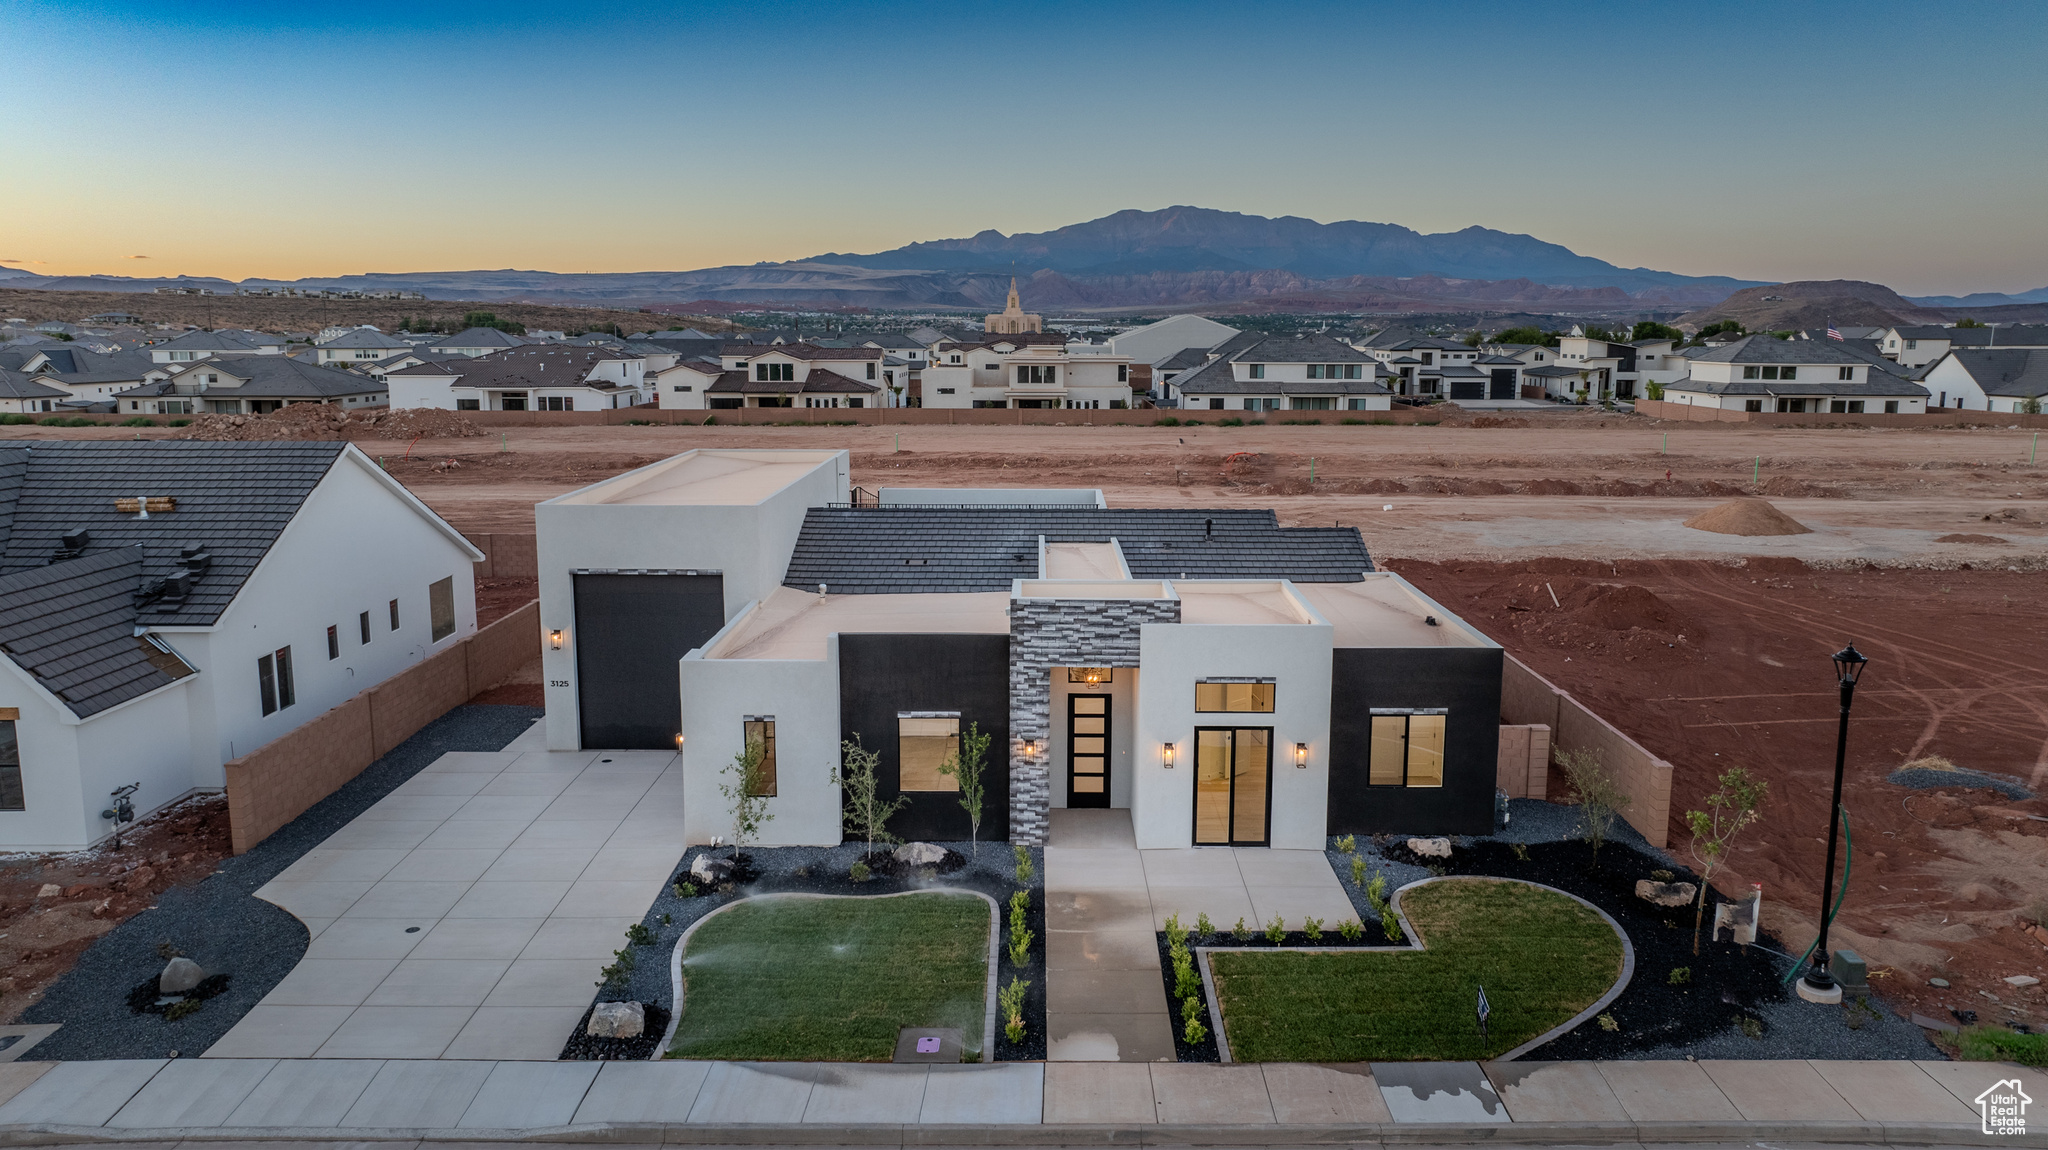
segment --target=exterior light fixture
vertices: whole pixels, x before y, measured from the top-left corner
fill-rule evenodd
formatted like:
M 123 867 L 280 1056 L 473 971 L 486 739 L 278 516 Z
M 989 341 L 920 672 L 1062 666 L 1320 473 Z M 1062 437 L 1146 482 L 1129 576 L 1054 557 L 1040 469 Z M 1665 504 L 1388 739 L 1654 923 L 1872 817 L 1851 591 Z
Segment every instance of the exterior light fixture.
M 1029 737 L 1021 739 L 1021 745 L 1024 755 L 1028 757 L 1035 757 L 1040 751 L 1040 740 Z
M 678 752 L 682 751 L 685 739 L 684 733 L 678 732 L 675 737 L 675 742 Z
M 1797 989 L 1803 999 L 1823 1003 L 1840 1002 L 1842 995 L 1841 987 L 1831 973 L 1828 940 L 1830 920 L 1840 904 L 1835 885 L 1835 869 L 1839 835 L 1846 816 L 1842 809 L 1842 790 L 1849 721 L 1854 689 L 1869 660 L 1850 643 L 1831 657 L 1838 679 L 1839 701 L 1838 735 L 1825 869 L 1823 873 L 1822 911 L 1812 964 Z
M 1176 745 L 1170 742 L 1162 743 L 1162 761 L 1165 769 L 1173 769 L 1175 761 Z
M 561 629 L 553 629 L 549 631 L 549 641 L 551 649 L 555 650 L 559 650 L 563 649 L 565 638 L 565 632 Z
M 1085 681 L 1087 685 L 1092 686 L 1099 685 L 1101 681 L 1101 674 L 1099 670 L 1090 667 L 1085 676 Z
M 1297 768 L 1304 769 L 1308 766 L 1308 745 L 1304 742 L 1295 742 L 1294 747 L 1294 764 Z

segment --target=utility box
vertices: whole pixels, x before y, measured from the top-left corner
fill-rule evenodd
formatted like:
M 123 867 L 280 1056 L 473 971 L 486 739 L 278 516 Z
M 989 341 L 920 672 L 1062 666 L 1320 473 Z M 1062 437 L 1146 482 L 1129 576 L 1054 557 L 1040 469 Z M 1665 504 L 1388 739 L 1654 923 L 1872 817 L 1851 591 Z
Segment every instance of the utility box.
M 1841 988 L 1845 996 L 1860 998 L 1867 997 L 1869 993 L 1867 961 L 1854 951 L 1849 949 L 1835 950 L 1828 970 Z

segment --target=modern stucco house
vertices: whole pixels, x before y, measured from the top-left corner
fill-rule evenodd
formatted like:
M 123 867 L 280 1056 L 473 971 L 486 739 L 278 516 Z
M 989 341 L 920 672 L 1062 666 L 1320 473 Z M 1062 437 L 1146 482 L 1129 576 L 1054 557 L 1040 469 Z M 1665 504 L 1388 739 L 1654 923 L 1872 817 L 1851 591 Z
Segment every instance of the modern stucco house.
M 954 783 L 935 768 L 973 727 L 994 736 L 983 837 L 1043 843 L 1052 807 L 1128 807 L 1141 848 L 1223 844 L 1320 849 L 1326 834 L 1390 830 L 1483 834 L 1492 824 L 1503 651 L 1397 576 L 1376 570 L 1355 528 L 1282 528 L 1270 510 L 1107 508 L 1096 491 L 885 490 L 879 505 L 851 506 L 846 452 L 693 451 L 538 505 L 537 528 L 549 746 L 559 749 L 680 747 L 688 842 L 728 833 L 720 773 L 753 738 L 772 749 L 769 843 L 841 842 L 840 745 L 853 739 L 880 753 L 883 792 L 910 800 L 892 826 L 902 836 L 960 840 L 969 832 Z
M 112 789 L 133 783 L 138 814 L 225 782 L 224 765 L 475 631 L 473 547 L 356 448 L 341 442 L 134 441 L 0 441 L 0 850 L 62 850 L 86 847 L 114 829 L 101 815 Z

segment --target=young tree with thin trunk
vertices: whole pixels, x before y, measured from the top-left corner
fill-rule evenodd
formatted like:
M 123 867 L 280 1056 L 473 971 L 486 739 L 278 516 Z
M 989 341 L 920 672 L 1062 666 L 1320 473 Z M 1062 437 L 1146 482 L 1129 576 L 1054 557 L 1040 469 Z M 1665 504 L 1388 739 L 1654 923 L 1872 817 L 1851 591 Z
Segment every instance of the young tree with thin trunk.
M 720 784 L 719 790 L 729 803 L 733 821 L 733 858 L 737 860 L 744 842 L 756 837 L 773 816 L 769 809 L 768 780 L 765 768 L 766 748 L 764 739 L 756 737 L 748 740 L 745 747 L 720 773 L 729 780 Z
M 842 762 L 837 780 L 842 789 L 845 819 L 855 835 L 865 839 L 867 853 L 872 855 L 876 841 L 891 843 L 897 839 L 886 830 L 886 821 L 909 801 L 902 795 L 890 802 L 879 798 L 877 772 L 880 754 L 862 747 L 856 732 L 855 740 L 842 742 Z
M 938 767 L 939 773 L 956 778 L 959 787 L 960 803 L 970 818 L 971 835 L 970 862 L 978 855 L 978 829 L 983 817 L 986 786 L 985 776 L 987 752 L 993 735 L 981 732 L 976 721 L 961 738 L 961 746 Z
M 1687 811 L 1685 818 L 1691 834 L 1690 853 L 1700 865 L 1693 950 L 1697 956 L 1700 949 L 1700 937 L 1710 876 L 1725 857 L 1734 838 L 1743 830 L 1760 819 L 1759 809 L 1767 797 L 1768 782 L 1739 767 L 1732 767 L 1719 777 L 1720 789 L 1707 797 L 1707 811 Z
M 1597 852 L 1607 837 L 1617 813 L 1630 802 L 1630 796 L 1622 792 L 1618 783 L 1593 752 L 1581 749 L 1559 750 L 1554 759 L 1566 776 L 1580 814 L 1580 836 L 1592 849 L 1594 865 L 1597 866 Z

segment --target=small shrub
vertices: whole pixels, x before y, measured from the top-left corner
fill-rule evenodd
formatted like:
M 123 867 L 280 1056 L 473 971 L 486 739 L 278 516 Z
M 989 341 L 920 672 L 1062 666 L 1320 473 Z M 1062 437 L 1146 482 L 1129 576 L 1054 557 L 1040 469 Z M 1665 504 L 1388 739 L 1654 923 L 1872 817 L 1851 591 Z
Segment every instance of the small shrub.
M 193 998 L 187 998 L 169 1005 L 164 1012 L 164 1016 L 167 1021 L 176 1021 L 199 1010 L 203 1004 L 202 1000 Z
M 1206 1026 L 1197 1015 L 1186 1018 L 1184 1022 L 1183 1037 L 1184 1042 L 1191 1046 L 1200 1044 L 1209 1036 Z
M 1228 417 L 1218 421 L 1217 426 L 1222 427 L 1239 427 L 1244 426 L 1244 422 L 1242 418 L 1236 417 Z
M 1192 996 L 1197 995 L 1200 990 L 1200 978 L 1191 956 L 1186 950 L 1174 953 L 1175 997 L 1192 1000 Z
M 1441 864 L 1433 863 L 1426 868 L 1429 874 L 1435 877 L 1443 877 L 1448 873 L 1447 868 Z
M 1348 834 L 1336 840 L 1336 848 L 1339 852 L 1349 855 L 1356 853 L 1356 837 Z
M 1337 925 L 1336 930 L 1345 941 L 1355 943 L 1362 938 L 1363 931 L 1362 924 L 1355 919 L 1345 919 Z
M 697 897 L 699 893 L 698 888 L 690 881 L 678 881 L 673 886 L 673 892 L 676 898 L 686 899 Z
M 1995 1026 L 1969 1026 L 1958 1033 L 1957 1040 L 1962 1059 L 1966 1061 L 2010 1061 L 2033 1067 L 2048 1067 L 2048 1034 L 2022 1034 Z
M 625 938 L 630 945 L 649 945 L 655 941 L 655 936 L 651 930 L 642 923 L 636 923 L 630 925 L 625 932 Z
M 1177 417 L 1171 416 L 1166 416 L 1155 421 L 1155 426 L 1168 427 L 1180 426 L 1180 421 Z
M 1764 1029 L 1761 1021 L 1753 1017 L 1745 1015 L 1737 1019 L 1737 1027 L 1744 1036 L 1754 1040 L 1759 1040 L 1763 1037 Z
M 660 922 L 664 926 L 673 924 L 671 914 L 665 913 L 661 917 Z
M 1231 932 L 1234 940 L 1241 943 L 1250 938 L 1250 932 L 1242 915 L 1236 922 Z
M 15 425 L 32 424 L 34 421 L 32 417 L 24 414 L 10 413 L 0 415 L 0 425 Z
M 1611 1012 L 1599 1014 L 1596 1021 L 1603 1031 L 1614 1032 L 1619 1031 L 1619 1024 Z
M 654 425 L 654 421 L 634 418 L 624 421 L 624 426 L 649 426 Z
M 1675 967 L 1669 973 L 1667 980 L 1668 984 L 1676 986 L 1689 984 L 1692 978 L 1692 970 L 1688 967 Z
M 1651 877 L 1657 881 L 1662 882 L 1670 882 L 1675 877 L 1674 872 L 1667 869 L 1659 869 L 1651 871 Z
M 1386 894 L 1387 880 L 1384 874 L 1375 873 L 1369 883 L 1365 884 L 1365 894 L 1369 904 L 1377 911 L 1387 905 Z
M 1023 1010 L 1026 992 L 1031 984 L 1013 976 L 1011 982 L 999 991 L 999 1007 L 1005 1020 L 1005 1033 L 1011 1044 L 1021 1042 L 1025 1034 L 1025 1027 Z
M 154 421 L 145 417 L 137 416 L 120 422 L 117 426 L 128 427 L 155 427 Z
M 1364 886 L 1366 882 L 1365 875 L 1368 868 L 1364 857 L 1353 854 L 1351 858 L 1351 872 L 1352 880 L 1355 886 Z
M 1277 913 L 1265 929 L 1265 936 L 1272 945 L 1278 946 L 1284 941 L 1286 930 L 1282 919 Z
M 633 952 L 629 947 L 614 951 L 614 961 L 600 969 L 601 979 L 596 985 L 601 989 L 612 986 L 623 987 L 629 979 L 636 965 L 636 960 Z
M 862 883 L 868 881 L 871 876 L 871 870 L 864 862 L 856 860 L 849 869 L 849 877 L 853 882 Z
M 167 426 L 174 427 L 182 427 L 189 426 L 193 420 L 186 418 L 175 418 L 167 422 Z
M 1029 884 L 1035 875 L 1035 867 L 1028 847 L 1022 844 L 1013 844 L 1013 853 L 1015 864 L 1015 881 L 1021 884 Z
M 1170 949 L 1183 949 L 1189 932 L 1180 924 L 1177 913 L 1165 919 L 1164 929 Z
M 1205 911 L 1198 914 L 1195 930 L 1196 934 L 1205 938 L 1214 934 L 1214 926 Z
M 1303 928 L 1303 932 L 1309 941 L 1318 942 L 1322 939 L 1323 931 L 1323 923 L 1321 919 L 1305 916 Z
M 1036 935 L 1026 927 L 1029 896 L 1027 891 L 1016 891 L 1009 901 L 1009 922 L 1010 938 L 1008 954 L 1013 965 L 1020 967 L 1028 965 L 1030 948 Z
M 1517 861 L 1525 862 L 1529 861 L 1529 852 L 1526 844 L 1517 842 L 1510 844 L 1510 848 L 1511 852 Z
M 1405 937 L 1401 927 L 1399 917 L 1389 903 L 1380 911 L 1380 919 L 1383 932 L 1390 941 L 1397 943 L 1401 942 Z

